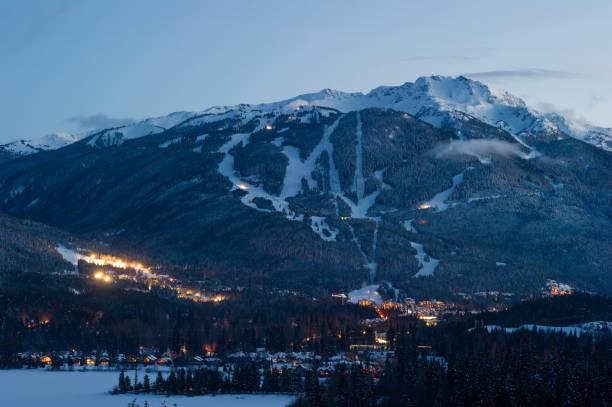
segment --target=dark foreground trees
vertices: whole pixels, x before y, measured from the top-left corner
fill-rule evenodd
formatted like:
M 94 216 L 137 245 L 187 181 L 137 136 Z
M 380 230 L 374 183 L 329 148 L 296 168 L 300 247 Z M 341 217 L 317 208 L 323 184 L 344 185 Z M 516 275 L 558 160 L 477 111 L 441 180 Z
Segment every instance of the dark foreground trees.
M 450 406 L 602 406 L 612 406 L 612 337 L 605 335 L 575 337 L 562 334 L 549 334 L 521 331 L 511 334 L 500 332 L 488 333 L 484 329 L 464 335 L 455 335 L 444 357 L 431 355 L 420 350 L 421 337 L 403 334 L 398 337 L 395 357 L 385 368 L 376 385 L 366 382 L 358 374 L 335 376 L 321 385 L 322 392 L 306 393 L 294 403 L 294 407 L 327 406 L 420 406 L 427 407 Z

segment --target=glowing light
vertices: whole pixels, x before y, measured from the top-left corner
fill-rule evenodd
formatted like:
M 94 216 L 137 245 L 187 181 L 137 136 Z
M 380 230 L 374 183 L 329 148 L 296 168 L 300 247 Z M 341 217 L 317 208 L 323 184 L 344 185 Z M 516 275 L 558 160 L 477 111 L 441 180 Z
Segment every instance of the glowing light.
M 109 275 L 101 271 L 97 271 L 99 272 L 94 273 L 93 277 L 98 280 L 100 280 L 106 282 L 110 282 L 112 281 L 112 277 Z
M 273 126 L 269 124 L 265 126 L 265 129 L 269 131 L 272 130 L 273 130 Z
M 423 210 L 431 208 L 431 205 L 427 203 L 424 203 L 419 206 L 420 211 L 421 210 Z
M 235 185 L 237 186 L 236 187 L 242 190 L 248 190 L 248 186 L 244 184 L 240 183 Z
M 99 266 L 108 266 L 116 268 L 125 269 L 134 269 L 142 272 L 146 274 L 150 274 L 151 270 L 145 267 L 140 263 L 129 263 L 121 259 L 115 257 L 107 256 L 98 256 L 95 254 L 91 254 L 88 256 L 81 257 L 85 262 Z

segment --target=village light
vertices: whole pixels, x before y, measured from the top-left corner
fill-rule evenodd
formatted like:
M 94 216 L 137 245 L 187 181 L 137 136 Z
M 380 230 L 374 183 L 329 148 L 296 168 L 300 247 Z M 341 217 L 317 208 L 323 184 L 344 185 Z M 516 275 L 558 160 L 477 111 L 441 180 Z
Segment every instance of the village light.
M 265 129 L 269 131 L 272 130 L 273 130 L 273 126 L 269 124 L 268 123 L 265 127 Z
M 419 206 L 420 211 L 421 210 L 423 210 L 431 208 L 431 205 L 427 203 L 424 203 Z
M 100 280 L 104 278 L 104 273 L 100 271 L 99 271 L 94 274 L 94 278 Z
M 241 190 L 248 190 L 248 186 L 244 184 L 240 183 L 239 183 L 235 185 L 237 186 L 236 187 L 240 189 Z

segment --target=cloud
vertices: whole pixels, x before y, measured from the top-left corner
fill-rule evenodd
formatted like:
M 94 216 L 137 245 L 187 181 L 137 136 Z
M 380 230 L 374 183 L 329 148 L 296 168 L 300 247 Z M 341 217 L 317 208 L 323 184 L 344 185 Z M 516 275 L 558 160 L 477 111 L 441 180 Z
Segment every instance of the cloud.
M 464 76 L 476 79 L 522 79 L 520 78 L 529 79 L 577 79 L 589 76 L 582 73 L 541 69 L 517 69 L 515 70 L 499 70 L 479 72 L 463 74 Z
M 563 109 L 551 103 L 545 102 L 541 102 L 536 104 L 538 110 L 544 113 L 552 113 L 559 114 L 572 121 L 578 124 L 587 125 L 588 121 L 585 117 L 581 116 L 572 108 Z
M 536 104 L 538 110 L 544 113 L 556 113 L 560 114 L 569 118 L 576 118 L 576 113 L 573 108 L 563 109 L 558 107 L 551 103 L 545 102 L 541 102 Z
M 589 97 L 588 106 L 591 108 L 595 107 L 601 103 L 604 99 L 603 97 L 593 94 L 592 93 Z
M 104 114 L 92 114 L 94 115 L 82 116 L 74 116 L 67 119 L 66 118 L 66 122 L 72 123 L 80 128 L 85 130 L 94 129 L 101 129 L 117 127 L 132 123 L 136 121 L 135 119 L 131 118 L 116 118 L 110 117 Z
M 438 159 L 444 159 L 456 157 L 462 155 L 467 155 L 475 157 L 483 163 L 490 163 L 490 155 L 497 155 L 505 157 L 514 156 L 525 156 L 519 144 L 497 140 L 481 139 L 473 139 L 471 140 L 453 140 L 448 144 L 439 145 L 433 148 L 430 153 Z

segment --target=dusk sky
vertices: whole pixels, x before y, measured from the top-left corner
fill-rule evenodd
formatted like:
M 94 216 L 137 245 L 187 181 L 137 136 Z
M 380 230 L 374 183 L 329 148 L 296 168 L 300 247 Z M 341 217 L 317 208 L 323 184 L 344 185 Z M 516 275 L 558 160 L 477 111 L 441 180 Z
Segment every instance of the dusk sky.
M 41 137 L 52 132 L 78 132 L 182 110 L 201 110 L 212 105 L 270 102 L 329 87 L 345 91 L 367 91 L 381 85 L 398 85 L 427 74 L 466 75 L 524 98 L 533 107 L 544 110 L 552 109 L 605 126 L 612 126 L 612 2 L 608 0 L 579 2 L 575 1 L 394 1 L 376 2 L 354 1 L 311 1 L 303 2 L 271 1 L 4 1 L 0 2 L 0 142 Z

